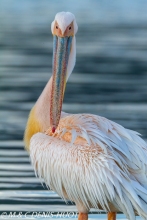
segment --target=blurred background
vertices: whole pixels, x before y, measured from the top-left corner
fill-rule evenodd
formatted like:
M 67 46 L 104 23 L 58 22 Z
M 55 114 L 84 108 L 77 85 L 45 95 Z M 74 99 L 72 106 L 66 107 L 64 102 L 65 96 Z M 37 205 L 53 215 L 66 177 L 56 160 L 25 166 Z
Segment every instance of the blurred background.
M 147 7 L 147 0 L 125 0 L 121 1 L 115 0 L 85 0 L 81 1 L 75 0 L 55 0 L 0 0 L 0 214 L 5 211 L 56 211 L 71 211 L 77 209 L 71 204 L 66 205 L 55 193 L 47 191 L 35 176 L 28 156 L 24 149 L 24 145 L 22 140 L 26 122 L 30 110 L 40 94 L 51 75 L 52 69 L 52 37 L 50 27 L 56 13 L 60 11 L 70 11 L 75 14 L 79 29 L 76 36 L 77 42 L 77 61 L 73 72 L 67 84 L 64 101 L 63 110 L 72 113 L 91 113 L 100 115 L 108 118 L 126 127 L 137 131 L 142 134 L 144 139 L 147 140 L 147 15 L 146 11 Z M 94 214 L 91 218 L 95 218 Z

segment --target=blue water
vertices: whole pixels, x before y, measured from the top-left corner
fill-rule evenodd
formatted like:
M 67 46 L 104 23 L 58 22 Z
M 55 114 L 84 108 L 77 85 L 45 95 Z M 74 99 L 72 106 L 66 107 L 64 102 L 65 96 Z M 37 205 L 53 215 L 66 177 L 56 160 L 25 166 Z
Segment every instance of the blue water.
M 77 35 L 77 60 L 74 71 L 67 84 L 63 107 L 63 110 L 67 112 L 78 113 L 82 112 L 98 114 L 108 118 L 126 127 L 140 132 L 145 140 L 147 139 L 147 66 L 146 58 L 147 56 L 147 15 L 146 11 L 147 5 L 147 0 L 125 0 L 121 1 L 115 0 L 86 0 L 82 1 L 74 0 L 55 0 L 1 0 L 0 3 L 0 219 L 9 219 L 9 212 L 23 212 L 23 215 L 17 219 L 25 218 L 25 212 L 30 212 L 28 218 L 35 219 L 46 219 L 41 216 L 32 216 L 32 212 L 41 212 L 46 211 L 55 212 L 54 218 L 61 218 L 55 215 L 59 212 L 72 212 L 77 210 L 71 202 L 67 205 L 53 192 L 47 190 L 37 179 L 31 166 L 29 157 L 24 149 L 24 145 L 22 141 L 26 122 L 29 112 L 51 75 L 52 67 L 52 36 L 50 30 L 50 25 L 53 20 L 56 13 L 63 10 L 72 12 L 75 14 L 79 28 Z M 89 219 L 106 219 L 106 214 L 97 214 L 96 210 L 92 210 Z M 118 219 L 125 219 L 124 215 L 118 213 Z M 1 216 L 2 212 L 7 212 L 7 216 Z M 67 218 L 67 216 L 62 215 L 62 218 Z

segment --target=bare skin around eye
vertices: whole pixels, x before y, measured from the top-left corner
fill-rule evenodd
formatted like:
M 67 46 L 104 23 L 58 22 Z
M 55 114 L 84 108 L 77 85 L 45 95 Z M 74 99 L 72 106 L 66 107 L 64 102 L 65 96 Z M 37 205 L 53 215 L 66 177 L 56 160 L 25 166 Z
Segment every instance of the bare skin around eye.
M 68 26 L 67 27 L 64 33 L 62 33 L 61 29 L 60 29 L 58 24 L 56 20 L 55 23 L 53 31 L 53 34 L 58 36 L 61 37 L 67 37 L 75 35 L 74 34 L 74 27 L 73 22 Z

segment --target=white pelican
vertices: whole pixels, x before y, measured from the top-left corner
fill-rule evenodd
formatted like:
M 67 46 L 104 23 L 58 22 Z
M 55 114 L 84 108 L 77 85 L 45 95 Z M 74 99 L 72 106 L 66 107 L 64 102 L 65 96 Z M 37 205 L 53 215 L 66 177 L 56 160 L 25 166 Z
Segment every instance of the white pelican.
M 83 220 L 88 219 L 88 213 L 91 207 L 108 211 L 108 219 L 114 220 L 118 211 L 123 212 L 129 220 L 134 220 L 136 214 L 147 220 L 147 144 L 142 140 L 137 132 L 127 129 L 116 123 L 100 116 L 89 114 L 69 114 L 61 112 L 62 104 L 66 82 L 74 67 L 76 55 L 76 42 L 75 35 L 78 29 L 75 17 L 71 12 L 60 12 L 55 16 L 55 20 L 52 22 L 51 29 L 53 36 L 53 74 L 30 113 L 25 132 L 24 138 L 26 149 L 29 151 L 31 160 L 35 170 L 39 177 L 44 179 L 45 183 L 61 197 L 75 202 L 79 213 L 78 219 Z

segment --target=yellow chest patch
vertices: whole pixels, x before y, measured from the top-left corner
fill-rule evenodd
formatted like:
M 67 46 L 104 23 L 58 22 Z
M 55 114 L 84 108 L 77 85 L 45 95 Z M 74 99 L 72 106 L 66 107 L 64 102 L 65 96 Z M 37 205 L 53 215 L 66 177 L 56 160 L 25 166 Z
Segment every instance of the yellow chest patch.
M 39 132 L 42 132 L 42 127 L 40 123 L 39 123 L 35 114 L 35 108 L 33 108 L 30 113 L 26 127 L 25 131 L 24 136 L 25 147 L 28 152 L 29 150 L 30 140 L 33 135 Z

